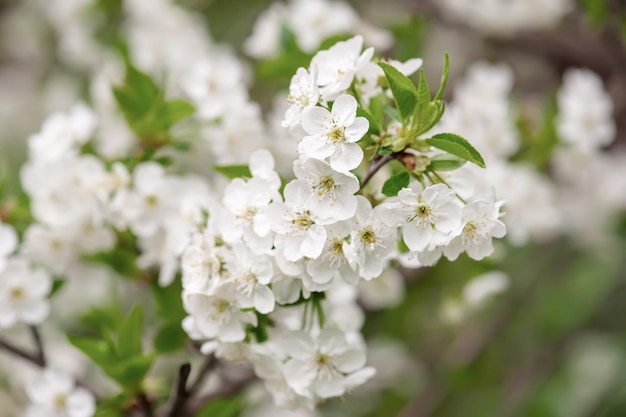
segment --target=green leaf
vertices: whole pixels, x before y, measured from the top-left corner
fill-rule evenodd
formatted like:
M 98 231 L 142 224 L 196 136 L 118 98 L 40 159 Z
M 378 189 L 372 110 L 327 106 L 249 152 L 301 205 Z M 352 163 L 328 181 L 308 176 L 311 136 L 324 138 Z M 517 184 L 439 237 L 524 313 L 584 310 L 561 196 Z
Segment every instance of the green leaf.
M 464 165 L 467 161 L 451 154 L 442 154 L 432 157 L 428 166 L 428 169 L 432 171 L 450 171 L 455 170 L 459 168 Z
M 444 64 L 441 81 L 440 86 L 440 87 L 434 98 L 434 100 L 442 100 L 444 95 L 447 84 L 447 82 L 449 74 L 449 65 L 450 65 L 448 52 L 447 54 L 447 51 L 444 56 Z
M 433 137 L 425 140 L 430 145 L 466 160 L 472 162 L 481 167 L 484 168 L 485 164 L 483 159 L 479 152 L 465 139 L 455 134 L 449 133 L 441 133 L 433 136 Z
M 418 93 L 412 81 L 393 66 L 383 62 L 379 62 L 378 64 L 384 72 L 393 95 L 398 111 L 402 118 L 403 123 L 408 121 L 413 113 L 418 99 Z
M 66 283 L 66 280 L 61 278 L 54 278 L 51 290 L 47 297 L 48 298 L 52 298 L 57 292 L 61 290 Z
M 213 166 L 214 170 L 219 173 L 230 179 L 239 178 L 243 177 L 250 178 L 252 177 L 252 175 L 248 166 L 249 165 L 224 165 L 220 166 Z
M 404 170 L 390 177 L 383 185 L 382 189 L 382 193 L 387 196 L 396 196 L 401 189 L 407 187 L 410 180 L 410 176 L 408 172 Z
M 419 116 L 420 120 L 420 125 L 416 132 L 416 136 L 418 136 L 429 131 L 431 129 L 437 124 L 442 117 L 445 111 L 445 103 L 441 100 L 434 100 L 428 104 L 421 115 Z
M 419 81 L 417 93 L 417 106 L 424 107 L 428 105 L 431 101 L 431 96 L 430 89 L 426 80 L 424 73 L 423 68 L 419 70 Z
M 159 113 L 160 119 L 160 123 L 166 130 L 177 122 L 192 115 L 195 111 L 195 107 L 190 103 L 183 100 L 174 100 L 163 103 Z
M 159 329 L 155 338 L 154 346 L 157 351 L 161 353 L 171 353 L 183 348 L 187 339 L 186 334 L 183 329 L 180 322 L 165 322 Z
M 103 370 L 113 379 L 126 389 L 133 391 L 137 391 L 140 387 L 141 383 L 150 369 L 154 360 L 154 354 L 131 357 L 118 362 L 111 366 L 103 367 Z
M 377 122 L 380 128 L 384 126 L 384 112 L 383 103 L 386 98 L 383 93 L 370 99 L 369 108 L 369 112 Z
M 155 300 L 157 308 L 157 313 L 165 322 L 176 322 L 180 323 L 187 315 L 184 309 L 181 295 L 182 291 L 182 286 L 179 274 L 174 281 L 168 287 L 162 287 L 155 282 L 151 287 L 153 296 Z
M 368 120 L 369 124 L 369 130 L 368 132 L 375 135 L 379 135 L 380 133 L 380 126 L 377 121 L 372 114 L 371 114 L 365 109 L 361 107 L 357 107 L 357 116 L 365 117 Z
M 98 335 L 108 332 L 118 328 L 120 323 L 124 317 L 123 313 L 117 305 L 112 304 L 102 307 L 93 307 L 83 314 L 81 315 L 80 320 L 81 324 L 87 327 L 88 329 L 96 331 Z
M 610 15 L 611 14 L 609 6 L 607 1 L 603 0 L 580 0 L 579 3 L 586 16 L 589 20 L 593 26 L 600 27 L 604 24 Z
M 168 131 L 175 123 L 192 114 L 195 110 L 191 104 L 183 100 L 166 101 L 163 92 L 150 76 L 140 71 L 131 64 L 127 63 L 124 85 L 114 87 L 113 92 L 119 107 L 131 129 L 144 141 L 160 142 L 168 138 Z
M 243 412 L 243 401 L 238 397 L 221 397 L 213 400 L 208 403 L 195 414 L 195 417 L 237 417 Z
M 92 262 L 96 262 L 106 264 L 123 277 L 131 278 L 138 276 L 139 270 L 135 264 L 136 258 L 136 251 L 124 247 L 116 246 L 108 251 L 85 255 L 84 259 Z
M 425 77 L 423 69 L 420 69 L 420 75 L 418 91 L 418 100 L 411 121 L 411 129 L 415 137 L 416 137 L 429 130 L 443 114 L 443 109 L 441 105 L 441 101 L 436 102 L 439 104 L 431 103 L 431 93 Z
M 143 314 L 143 307 L 137 304 L 125 320 L 121 323 L 118 334 L 118 338 L 117 353 L 120 358 L 127 358 L 141 355 L 143 350 L 142 348 Z
M 299 46 L 298 48 L 296 37 L 294 33 L 289 28 L 286 24 L 280 24 L 280 42 L 281 50 L 288 53 L 296 51 L 300 51 Z
M 90 338 L 68 336 L 68 339 L 71 344 L 82 352 L 103 369 L 108 366 L 117 362 L 117 359 L 114 352 L 110 348 L 109 344 L 104 341 Z

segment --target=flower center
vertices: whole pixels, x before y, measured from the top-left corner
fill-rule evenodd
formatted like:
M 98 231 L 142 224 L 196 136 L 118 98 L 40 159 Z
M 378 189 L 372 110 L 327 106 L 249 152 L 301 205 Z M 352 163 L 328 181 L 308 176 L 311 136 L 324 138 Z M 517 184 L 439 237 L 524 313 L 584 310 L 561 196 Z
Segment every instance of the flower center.
M 310 219 L 310 213 L 307 209 L 307 211 L 297 213 L 295 217 L 291 220 L 291 223 L 296 226 L 300 229 L 302 230 L 306 230 L 315 223 Z
M 67 402 L 67 396 L 64 394 L 56 394 L 54 398 L 53 402 L 55 409 L 60 410 L 62 410 L 66 408 Z
M 257 213 L 257 208 L 255 207 L 247 207 L 244 213 L 238 216 L 238 217 L 247 221 L 252 221 L 254 217 Z
M 319 377 L 324 380 L 331 380 L 335 372 L 334 367 L 333 361 L 331 357 L 325 354 L 318 352 L 316 355 L 315 361 Z
M 416 221 L 421 224 L 428 222 L 432 223 L 431 219 L 434 215 L 431 209 L 426 203 L 420 202 L 415 208 L 412 214 L 407 219 L 408 222 Z
M 25 294 L 25 292 L 23 288 L 21 287 L 13 287 L 11 290 L 10 294 L 12 299 L 18 300 L 24 298 Z
M 238 290 L 244 294 L 249 297 L 252 293 L 257 282 L 258 282 L 257 277 L 254 273 L 248 272 L 243 275 L 237 278 L 238 286 L 237 285 Z
M 376 243 L 377 239 L 374 231 L 370 225 L 359 232 L 359 236 L 362 242 L 363 242 L 367 245 L 371 245 Z
M 345 141 L 345 128 L 341 126 L 336 126 L 328 132 L 327 136 L 330 138 L 331 142 L 335 144 L 340 143 Z
M 146 205 L 150 207 L 154 207 L 158 205 L 158 197 L 155 195 L 152 194 L 145 197 L 145 201 Z
M 335 199 L 335 192 L 336 186 L 335 181 L 332 175 L 326 175 L 328 176 L 320 177 L 318 183 L 313 187 L 317 192 L 318 196 L 322 197 L 327 194 L 330 193 L 332 199 Z

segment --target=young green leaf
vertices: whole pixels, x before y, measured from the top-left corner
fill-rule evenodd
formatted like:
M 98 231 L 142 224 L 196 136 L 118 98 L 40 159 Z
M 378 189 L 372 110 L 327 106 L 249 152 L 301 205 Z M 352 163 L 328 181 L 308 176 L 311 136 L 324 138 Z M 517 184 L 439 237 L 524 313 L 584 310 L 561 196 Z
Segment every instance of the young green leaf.
M 142 343 L 143 321 L 143 308 L 138 305 L 131 312 L 125 320 L 121 323 L 118 334 L 117 355 L 118 353 L 119 358 L 125 358 L 137 356 L 142 354 Z
M 219 173 L 230 179 L 239 178 L 243 177 L 250 178 L 252 177 L 249 167 L 246 165 L 223 165 L 221 166 L 213 166 L 214 170 Z
M 108 375 L 126 389 L 133 391 L 137 391 L 140 387 L 141 383 L 150 369 L 155 357 L 153 353 L 149 355 L 144 355 L 136 356 L 125 359 L 103 369 Z
M 182 328 L 180 322 L 166 322 L 159 328 L 154 341 L 154 346 L 157 352 L 164 353 L 171 353 L 183 348 L 187 339 L 186 333 Z
M 383 103 L 386 98 L 383 92 L 377 96 L 371 98 L 369 104 L 369 112 L 377 122 L 377 123 L 380 128 L 384 127 L 384 115 L 385 115 L 383 107 Z
M 444 95 L 447 84 L 447 82 L 449 74 L 449 65 L 450 65 L 448 52 L 447 54 L 447 51 L 444 56 L 444 64 L 441 81 L 440 86 L 440 87 L 434 98 L 434 100 L 442 100 Z
M 236 397 L 223 397 L 217 398 L 209 402 L 196 413 L 194 417 L 238 417 L 243 410 L 243 405 L 241 399 L 235 396 Z
M 369 132 L 370 134 L 379 135 L 381 129 L 379 124 L 372 114 L 371 114 L 365 109 L 361 107 L 357 107 L 357 116 L 365 117 L 368 120 L 369 124 Z
M 422 134 L 427 132 L 435 126 L 443 116 L 445 109 L 445 103 L 440 100 L 434 100 L 428 104 L 420 117 L 421 117 L 419 129 L 416 130 L 416 136 L 422 135 Z
M 419 71 L 419 81 L 417 93 L 417 106 L 421 107 L 425 107 L 429 104 L 431 100 L 431 96 L 430 89 L 427 82 L 425 77 L 423 67 Z
M 189 102 L 182 100 L 174 100 L 163 103 L 160 109 L 159 116 L 159 120 L 164 129 L 168 129 L 177 122 L 192 115 L 195 111 L 195 107 Z
M 428 170 L 433 171 L 451 171 L 459 168 L 464 165 L 467 161 L 451 154 L 440 154 L 432 157 L 428 166 Z
M 180 323 L 187 314 L 184 310 L 181 294 L 182 288 L 180 277 L 177 277 L 169 286 L 163 287 L 154 282 L 151 286 L 153 296 L 155 300 L 157 309 L 157 313 L 162 320 L 169 322 L 177 322 L 180 326 Z
M 383 185 L 382 189 L 382 193 L 387 196 L 396 196 L 401 189 L 407 187 L 409 183 L 410 179 L 409 173 L 405 170 L 404 170 L 390 177 Z
M 114 353 L 110 349 L 109 345 L 105 341 L 89 338 L 68 336 L 68 339 L 71 344 L 82 352 L 91 359 L 91 360 L 102 368 L 116 362 L 117 359 Z
M 413 82 L 393 66 L 383 62 L 379 62 L 378 64 L 384 72 L 395 100 L 398 111 L 402 118 L 402 122 L 408 122 L 414 111 L 418 98 L 418 92 Z
M 465 139 L 455 134 L 447 133 L 441 133 L 435 135 L 431 138 L 424 140 L 430 145 L 436 148 L 440 149 L 465 160 L 472 162 L 481 167 L 484 168 L 485 164 L 483 159 L 479 152 Z

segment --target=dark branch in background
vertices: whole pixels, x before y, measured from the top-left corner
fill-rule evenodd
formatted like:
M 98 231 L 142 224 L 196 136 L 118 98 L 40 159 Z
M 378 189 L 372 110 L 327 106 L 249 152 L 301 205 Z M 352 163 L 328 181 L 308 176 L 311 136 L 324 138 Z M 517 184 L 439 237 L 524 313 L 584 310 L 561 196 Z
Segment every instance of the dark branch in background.
M 205 360 L 189 388 L 187 388 L 187 385 L 191 371 L 191 367 L 189 363 L 182 364 L 179 370 L 176 391 L 174 395 L 174 399 L 169 412 L 167 414 L 168 417 L 178 417 L 187 415 L 188 402 L 199 392 L 208 375 L 218 364 L 218 362 L 214 355 L 209 355 Z
M 206 359 L 191 385 L 188 392 L 190 397 L 194 396 L 200 389 L 206 378 L 209 372 L 214 369 L 218 364 L 218 362 L 214 355 L 209 355 Z
M 140 408 L 142 409 L 144 413 L 144 417 L 154 417 L 154 415 L 153 406 L 151 401 L 147 396 L 145 392 L 140 392 L 137 396 L 137 400 Z
M 29 326 L 30 331 L 37 350 L 37 358 L 42 365 L 40 366 L 46 366 L 46 358 L 41 337 L 41 336 L 36 326 Z
M 251 370 L 247 375 L 236 380 L 228 381 L 224 383 L 220 389 L 204 396 L 200 397 L 189 405 L 188 413 L 180 417 L 192 417 L 206 404 L 213 400 L 223 397 L 234 396 L 240 392 L 256 379 L 256 376 Z
M 0 348 L 41 368 L 45 368 L 47 365 L 43 343 L 41 336 L 37 328 L 33 326 L 30 326 L 31 333 L 36 345 L 37 352 L 33 355 L 22 348 L 16 346 L 0 338 Z M 87 390 L 93 395 L 95 399 L 99 399 L 100 397 L 92 387 L 85 383 L 75 378 L 76 385 Z
M 176 417 L 184 410 L 185 404 L 189 395 L 186 387 L 189 376 L 190 375 L 191 367 L 189 363 L 186 363 L 180 366 L 178 374 L 178 380 L 174 400 L 170 410 L 167 417 Z
M 45 363 L 41 361 L 41 360 L 38 356 L 28 353 L 22 349 L 5 341 L 0 338 L 0 348 L 1 348 L 12 354 L 32 363 L 40 367 L 45 367 Z

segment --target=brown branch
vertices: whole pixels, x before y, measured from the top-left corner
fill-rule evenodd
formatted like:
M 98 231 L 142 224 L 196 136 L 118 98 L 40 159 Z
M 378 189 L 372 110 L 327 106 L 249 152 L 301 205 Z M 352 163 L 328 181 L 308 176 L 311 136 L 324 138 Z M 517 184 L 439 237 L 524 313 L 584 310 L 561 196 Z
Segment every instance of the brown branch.
M 176 417 L 180 414 L 184 412 L 186 402 L 189 397 L 189 392 L 186 387 L 189 376 L 190 375 L 191 367 L 189 363 L 186 363 L 180 366 L 178 374 L 178 381 L 174 399 L 172 406 L 168 414 L 168 417 Z
M 154 417 L 154 413 L 153 406 L 151 400 L 147 397 L 146 393 L 142 391 L 137 395 L 137 399 L 139 406 L 143 411 L 144 413 L 144 417 Z
M 189 389 L 189 397 L 193 397 L 200 389 L 205 380 L 208 373 L 212 370 L 217 366 L 218 362 L 214 355 L 209 355 L 206 359 L 191 385 Z
M 45 367 L 45 363 L 41 359 L 39 356 L 31 354 L 20 348 L 10 343 L 0 339 L 0 348 L 1 348 L 12 354 L 32 363 L 40 367 Z
M 395 159 L 395 154 L 390 154 L 381 157 L 380 155 L 376 156 L 373 161 L 368 171 L 363 178 L 361 185 L 361 189 L 363 189 L 377 171 L 381 169 L 384 165 L 394 159 Z
M 189 414 L 185 414 L 184 417 L 194 416 L 198 410 L 211 401 L 223 397 L 233 396 L 237 394 L 241 391 L 256 379 L 256 375 L 251 371 L 247 376 L 231 381 L 226 382 L 220 389 L 211 393 L 198 398 L 189 406 Z
M 36 326 L 29 326 L 30 332 L 36 347 L 37 355 L 38 360 L 42 367 L 45 367 L 47 363 L 44 349 L 41 336 Z

